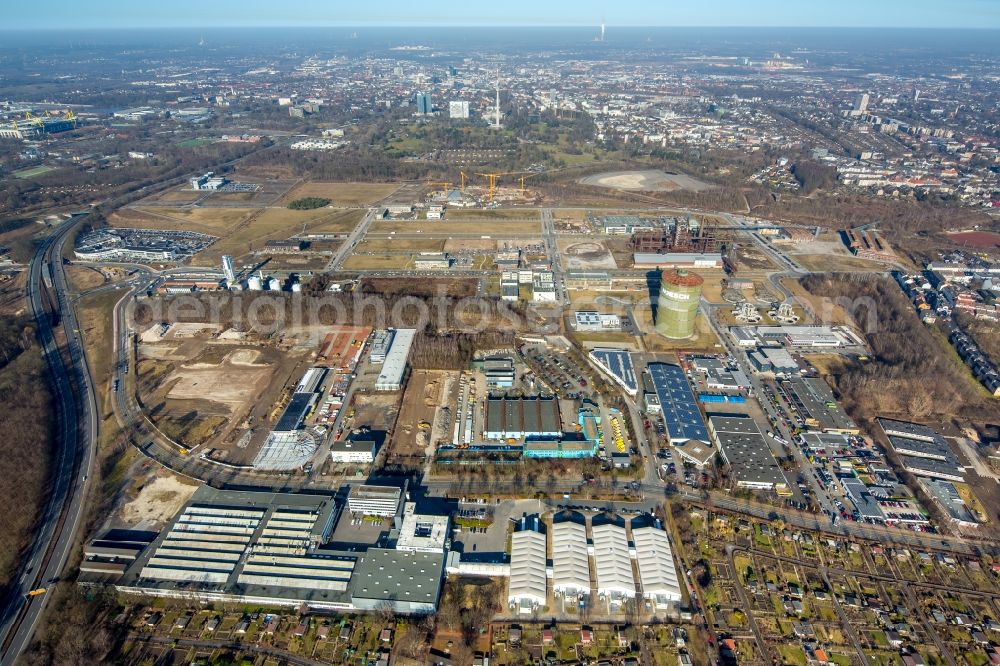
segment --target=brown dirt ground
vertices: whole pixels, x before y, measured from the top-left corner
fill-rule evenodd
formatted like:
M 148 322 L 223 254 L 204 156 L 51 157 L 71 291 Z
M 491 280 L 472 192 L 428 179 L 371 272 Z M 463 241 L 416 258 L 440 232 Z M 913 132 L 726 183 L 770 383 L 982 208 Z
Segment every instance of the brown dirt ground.
M 399 410 L 400 394 L 356 394 L 352 406 L 356 414 L 351 422 L 351 427 L 368 426 L 374 430 L 391 430 L 396 421 L 396 416 Z
M 81 292 L 89 290 L 100 286 L 105 283 L 105 277 L 100 271 L 94 268 L 79 266 L 66 266 L 66 273 L 70 283 L 76 291 Z
M 391 439 L 389 457 L 399 459 L 419 457 L 424 455 L 430 433 L 430 428 L 422 429 L 417 426 L 422 422 L 432 425 L 440 398 L 441 391 L 448 373 L 441 371 L 415 370 L 412 374 L 406 389 L 397 421 L 397 427 Z
M 157 475 L 143 486 L 136 497 L 123 506 L 120 511 L 120 517 L 127 525 L 132 526 L 144 521 L 150 521 L 157 524 L 163 524 L 179 511 L 181 507 L 191 496 L 199 485 L 162 469 Z
M 169 399 L 182 400 L 207 400 L 224 404 L 233 409 L 250 401 L 258 391 L 260 386 L 266 386 L 272 376 L 272 368 L 270 364 L 255 365 L 247 354 L 253 354 L 252 360 L 256 360 L 257 350 L 239 350 L 229 353 L 221 364 L 197 363 L 179 367 L 164 381 L 173 383 L 166 396 Z

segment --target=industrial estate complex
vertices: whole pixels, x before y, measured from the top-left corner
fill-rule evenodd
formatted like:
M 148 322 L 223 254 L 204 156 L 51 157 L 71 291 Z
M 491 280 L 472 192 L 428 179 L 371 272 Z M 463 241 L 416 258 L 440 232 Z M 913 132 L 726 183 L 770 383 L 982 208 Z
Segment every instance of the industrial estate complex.
M 313 48 L 312 36 L 277 46 L 269 57 L 221 42 L 143 49 L 61 45 L 42 61 L 0 44 L 0 79 L 19 95 L 81 96 L 87 104 L 0 102 L 0 208 L 25 204 L 1 220 L 2 385 L 13 424 L 29 410 L 46 414 L 10 432 L 23 473 L 45 504 L 12 513 L 4 607 L 0 609 L 0 663 L 491 665 L 685 666 L 695 664 L 919 666 L 1000 663 L 998 282 L 996 60 L 972 48 L 924 68 L 931 40 L 905 48 L 905 72 L 886 65 L 869 36 L 827 49 L 782 35 L 782 54 L 734 34 L 681 48 L 690 37 L 620 33 L 603 25 L 585 40 L 547 28 L 544 51 L 528 48 L 536 33 L 516 35 L 526 53 L 503 53 L 485 33 L 349 31 Z M 86 621 L 94 634 L 61 641 L 61 625 Z M 67 51 L 85 59 L 64 72 Z

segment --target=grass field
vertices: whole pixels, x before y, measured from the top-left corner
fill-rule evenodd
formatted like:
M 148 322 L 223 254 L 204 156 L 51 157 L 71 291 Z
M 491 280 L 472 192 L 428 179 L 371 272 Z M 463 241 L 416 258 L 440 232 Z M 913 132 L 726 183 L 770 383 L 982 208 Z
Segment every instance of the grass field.
M 201 146 L 210 144 L 216 141 L 212 138 L 203 137 L 201 138 L 194 138 L 183 141 L 178 144 L 180 147 L 189 148 L 196 148 Z
M 443 252 L 446 240 L 440 239 L 403 239 L 399 240 L 391 239 L 373 239 L 365 240 L 358 244 L 357 252 L 364 253 L 370 252 L 375 253 L 395 251 L 396 252 Z
M 842 271 L 880 271 L 885 270 L 885 266 L 879 263 L 858 258 L 852 255 L 844 254 L 822 254 L 820 255 L 793 255 L 793 259 L 807 269 L 819 272 Z
M 109 220 L 112 226 L 119 226 L 161 229 L 173 229 L 198 232 L 221 236 L 232 232 L 235 227 L 253 213 L 253 209 L 239 208 L 187 208 L 183 209 L 165 208 L 135 208 L 116 212 Z
M 422 233 L 437 237 L 447 237 L 454 234 L 465 235 L 488 235 L 492 234 L 507 235 L 533 235 L 541 233 L 541 221 L 524 221 L 526 220 L 496 222 L 487 220 L 453 222 L 447 220 L 430 222 L 424 221 L 409 222 L 405 221 L 378 221 L 370 228 L 373 233 Z
M 300 185 L 289 192 L 280 200 L 281 205 L 286 205 L 292 201 L 306 197 L 315 197 L 328 198 L 336 205 L 350 206 L 372 204 L 392 194 L 400 186 L 392 183 L 351 183 L 311 182 Z
M 342 267 L 345 270 L 396 270 L 412 268 L 412 257 L 405 255 L 351 255 L 344 263 Z
M 205 192 L 186 189 L 176 189 L 166 191 L 158 196 L 151 198 L 157 201 L 179 203 L 190 203 L 195 201 L 205 195 Z
M 21 179 L 28 179 L 36 177 L 55 170 L 55 168 L 43 165 L 13 172 L 14 177 Z
M 572 305 L 577 306 L 588 305 L 592 306 L 599 305 L 606 308 L 615 307 L 624 307 L 622 302 L 635 303 L 649 301 L 649 295 L 646 289 L 631 291 L 601 291 L 593 290 L 573 289 L 567 291 Z
M 587 211 L 583 209 L 557 209 L 553 211 L 553 217 L 558 220 L 581 222 L 586 221 Z
M 232 230 L 209 248 L 195 257 L 195 263 L 214 265 L 222 254 L 240 256 L 251 251 L 262 249 L 267 241 L 285 239 L 304 231 L 313 231 L 327 223 L 327 218 L 336 218 L 338 214 L 326 208 L 306 211 L 290 210 L 286 208 L 267 208 L 237 224 Z M 221 211 L 229 209 L 215 209 Z
M 328 215 L 309 224 L 308 231 L 314 233 L 347 233 L 354 229 L 363 218 L 365 214 L 364 210 L 354 209 L 336 210 Z
M 446 219 L 457 220 L 531 220 L 540 219 L 540 212 L 536 209 L 469 209 L 449 208 L 446 214 Z

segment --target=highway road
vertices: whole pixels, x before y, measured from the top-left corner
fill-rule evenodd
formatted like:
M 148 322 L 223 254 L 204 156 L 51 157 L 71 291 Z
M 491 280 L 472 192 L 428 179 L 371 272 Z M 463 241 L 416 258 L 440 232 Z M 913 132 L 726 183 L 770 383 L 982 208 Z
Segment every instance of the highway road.
M 48 599 L 46 594 L 25 599 L 22 595 L 29 590 L 49 585 L 61 575 L 81 522 L 93 459 L 98 427 L 96 398 L 74 311 L 68 302 L 66 280 L 62 265 L 62 251 L 73 230 L 86 215 L 67 222 L 39 247 L 31 261 L 26 289 L 27 298 L 38 327 L 38 335 L 51 376 L 56 406 L 58 429 L 51 481 L 51 492 L 38 524 L 37 535 L 10 597 L 6 600 L 0 632 L 3 648 L 0 664 L 13 664 L 29 643 Z M 69 364 L 60 352 L 51 318 L 45 307 L 43 291 L 50 280 L 53 308 L 68 342 Z
M 61 577 L 82 521 L 94 458 L 98 429 L 97 392 L 87 360 L 76 314 L 69 300 L 69 291 L 62 258 L 65 245 L 77 227 L 87 218 L 86 213 L 67 221 L 38 247 L 29 264 L 26 297 L 38 329 L 37 336 L 50 373 L 56 412 L 57 429 L 50 481 L 50 492 L 39 518 L 34 539 L 0 611 L 0 666 L 13 665 L 30 642 L 49 598 L 48 593 L 26 598 L 27 591 L 55 584 Z M 186 175 L 143 187 L 104 203 L 105 208 L 113 209 L 155 192 L 185 182 Z M 215 166 L 217 172 L 239 161 L 241 157 Z M 65 339 L 64 356 L 56 339 L 57 330 Z M 278 147 L 281 141 L 249 154 L 259 154 Z
M 39 339 L 54 379 L 60 438 L 52 478 L 52 492 L 14 595 L 6 600 L 0 633 L 4 640 L 1 665 L 11 664 L 28 644 L 47 601 L 46 595 L 25 599 L 22 594 L 60 576 L 80 525 L 98 426 L 96 396 L 73 309 L 67 299 L 67 287 L 61 259 L 64 244 L 82 218 L 66 223 L 38 249 L 30 264 L 27 296 L 39 328 Z M 125 324 L 127 309 L 157 276 L 142 270 L 121 286 L 127 290 L 114 309 L 116 358 L 114 407 L 118 417 L 141 451 L 164 466 L 216 486 L 233 485 L 289 491 L 305 488 L 334 491 L 334 481 L 298 474 L 269 475 L 218 465 L 183 452 L 158 432 L 143 414 L 130 388 L 132 333 Z M 743 500 L 720 493 L 705 494 L 684 489 L 673 497 L 721 510 L 764 519 L 781 518 L 787 526 L 815 530 L 837 538 L 854 537 L 912 547 L 971 555 L 981 551 L 980 545 L 971 540 L 851 523 L 833 526 L 822 516 Z M 550 506 L 581 503 L 589 507 L 651 509 L 667 497 L 665 486 L 655 476 L 654 452 L 644 438 L 633 403 L 628 403 L 640 450 L 648 457 L 644 478 L 639 488 L 645 499 L 640 503 L 609 502 L 575 499 L 547 501 Z M 43 294 L 48 282 L 68 345 L 69 362 L 59 353 L 51 320 L 45 309 Z M 329 263 L 332 269 L 338 268 L 378 214 L 373 208 Z M 429 495 L 455 495 L 453 481 L 430 479 L 423 484 Z M 580 482 L 558 479 L 548 491 L 555 496 L 580 492 Z M 803 274 L 802 269 L 789 262 L 774 258 L 790 274 Z

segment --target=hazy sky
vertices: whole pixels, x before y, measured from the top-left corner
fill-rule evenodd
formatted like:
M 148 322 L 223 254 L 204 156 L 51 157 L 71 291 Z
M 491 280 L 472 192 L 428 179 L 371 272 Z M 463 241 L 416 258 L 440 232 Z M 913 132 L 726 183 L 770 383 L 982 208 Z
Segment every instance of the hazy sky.
M 0 29 L 55 28 L 189 27 L 321 25 L 595 25 L 605 20 L 609 26 L 791 26 L 942 27 L 1000 28 L 1000 0 L 577 0 L 371 0 L 367 2 L 348 2 L 344 0 L 171 0 L 150 2 L 141 0 L 46 0 L 41 6 L 21 0 L 4 0 Z

